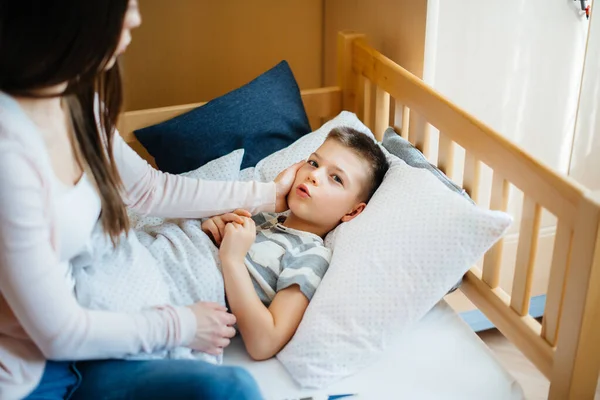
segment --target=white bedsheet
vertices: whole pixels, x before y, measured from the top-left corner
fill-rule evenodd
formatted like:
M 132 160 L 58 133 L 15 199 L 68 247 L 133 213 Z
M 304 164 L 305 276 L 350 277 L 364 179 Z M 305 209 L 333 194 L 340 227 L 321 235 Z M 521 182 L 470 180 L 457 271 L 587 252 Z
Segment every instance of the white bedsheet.
M 450 307 L 446 302 L 442 301 L 432 310 L 411 330 L 399 335 L 389 352 L 381 357 L 380 361 L 357 374 L 338 382 L 323 390 L 303 390 L 294 382 L 281 363 L 274 358 L 263 362 L 252 361 L 247 354 L 238 336 L 225 351 L 224 364 L 244 366 L 254 376 L 267 400 L 279 400 L 312 397 L 316 400 L 334 394 L 357 393 L 360 399 L 408 399 L 423 400 L 427 399 L 458 400 L 502 400 L 525 399 L 522 390 L 516 381 L 496 360 L 490 350 Z

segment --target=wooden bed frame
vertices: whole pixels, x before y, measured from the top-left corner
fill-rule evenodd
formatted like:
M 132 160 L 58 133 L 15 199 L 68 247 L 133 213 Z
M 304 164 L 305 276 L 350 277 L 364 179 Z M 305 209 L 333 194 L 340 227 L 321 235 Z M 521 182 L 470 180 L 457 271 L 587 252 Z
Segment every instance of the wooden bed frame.
M 516 145 L 439 94 L 419 79 L 368 45 L 363 34 L 340 32 L 338 39 L 338 86 L 301 91 L 307 113 L 316 126 L 344 110 L 353 111 L 370 127 L 380 141 L 387 126 L 394 126 L 397 132 L 417 146 L 427 157 L 431 156 L 430 126 L 440 130 L 437 163 L 439 168 L 452 178 L 456 145 L 465 149 L 463 186 L 476 202 L 478 198 L 480 174 L 483 163 L 493 170 L 490 208 L 507 210 L 509 188 L 512 184 L 524 193 L 524 200 L 512 293 L 507 293 L 499 287 L 500 260 L 503 242 L 496 244 L 485 256 L 482 268 L 474 267 L 465 275 L 461 290 L 511 342 L 517 346 L 550 381 L 549 399 L 594 399 L 600 368 L 600 201 L 591 192 L 567 177 L 562 176 L 540 163 Z M 542 209 L 546 209 L 557 218 L 557 231 L 552 259 L 545 312 L 541 323 L 528 314 L 534 262 Z M 174 117 L 205 103 L 127 112 L 123 114 L 119 124 L 120 133 L 135 150 L 153 165 L 153 159 L 135 138 L 133 131 Z

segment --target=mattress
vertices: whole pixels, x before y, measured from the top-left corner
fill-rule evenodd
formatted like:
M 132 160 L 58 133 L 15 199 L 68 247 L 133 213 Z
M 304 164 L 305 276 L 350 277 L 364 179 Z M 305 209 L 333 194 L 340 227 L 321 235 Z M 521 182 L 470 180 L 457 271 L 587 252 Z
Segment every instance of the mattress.
M 417 324 L 410 330 L 400 334 L 389 350 L 382 355 L 377 362 L 348 377 L 320 390 L 303 389 L 295 383 L 283 366 L 276 358 L 259 362 L 253 361 L 247 354 L 240 338 L 236 337 L 225 351 L 224 364 L 241 366 L 247 369 L 257 381 L 266 399 L 272 400 L 297 399 L 303 398 L 324 399 L 331 395 L 347 394 L 351 393 L 358 395 L 347 399 L 412 399 L 501 400 L 524 399 L 523 391 L 516 381 L 497 361 L 491 351 L 445 301 L 441 301 Z

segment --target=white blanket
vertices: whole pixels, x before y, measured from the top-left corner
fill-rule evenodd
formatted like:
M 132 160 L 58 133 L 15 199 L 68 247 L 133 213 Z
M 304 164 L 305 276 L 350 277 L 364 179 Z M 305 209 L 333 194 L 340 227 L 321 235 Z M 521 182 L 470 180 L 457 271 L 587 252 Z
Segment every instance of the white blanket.
M 210 301 L 224 305 L 224 288 L 217 248 L 201 230 L 201 222 L 197 220 L 161 220 L 153 217 L 132 221 L 135 228 L 129 231 L 129 235 L 122 235 L 120 243 L 114 248 L 109 238 L 104 234 L 100 224 L 97 225 L 87 250 L 73 262 L 73 273 L 75 280 L 76 295 L 80 303 L 87 308 L 104 310 L 128 312 L 137 311 L 147 307 L 164 304 L 181 305 L 189 305 L 199 301 Z M 129 359 L 177 358 L 198 358 L 215 363 L 220 363 L 222 358 L 194 352 L 184 347 L 171 350 L 148 354 L 131 355 Z
M 103 232 L 101 226 L 97 225 L 87 249 L 72 264 L 77 298 L 83 306 L 94 309 L 128 312 L 134 312 L 150 306 L 166 304 L 179 305 L 189 305 L 198 301 L 215 302 L 224 305 L 224 288 L 217 248 L 201 230 L 200 220 L 168 220 L 152 217 L 142 217 L 129 210 L 129 216 L 132 228 L 127 235 L 122 235 L 119 245 L 115 248 Z M 225 180 L 237 180 L 245 150 L 240 149 L 210 162 L 195 170 L 181 174 L 194 179 Z M 186 348 L 179 348 L 174 350 L 150 354 L 131 355 L 129 359 L 170 358 L 199 358 L 219 364 L 223 358 L 193 352 Z

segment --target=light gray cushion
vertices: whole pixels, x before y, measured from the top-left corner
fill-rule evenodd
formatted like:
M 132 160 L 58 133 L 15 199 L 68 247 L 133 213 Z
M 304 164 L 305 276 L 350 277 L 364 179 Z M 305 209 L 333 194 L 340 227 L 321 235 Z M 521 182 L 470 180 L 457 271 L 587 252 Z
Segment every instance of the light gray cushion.
M 440 170 L 435 166 L 431 164 L 421 152 L 408 141 L 397 134 L 393 128 L 389 127 L 384 134 L 384 138 L 382 143 L 383 147 L 391 153 L 404 161 L 412 167 L 426 169 L 436 176 L 441 182 L 451 190 L 456 192 L 462 195 L 471 202 L 473 202 L 465 190 L 451 180 Z

